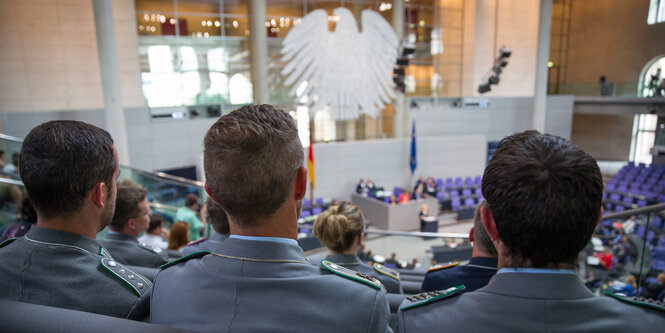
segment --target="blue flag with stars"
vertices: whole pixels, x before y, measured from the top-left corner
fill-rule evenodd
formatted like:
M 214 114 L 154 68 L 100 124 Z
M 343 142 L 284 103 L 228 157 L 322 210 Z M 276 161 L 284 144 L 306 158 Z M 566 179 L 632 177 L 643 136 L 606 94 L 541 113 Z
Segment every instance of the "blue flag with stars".
M 411 148 L 409 164 L 410 166 L 412 176 L 417 167 L 416 143 L 416 136 L 415 121 L 414 119 L 412 127 L 411 140 L 412 138 L 411 144 Z

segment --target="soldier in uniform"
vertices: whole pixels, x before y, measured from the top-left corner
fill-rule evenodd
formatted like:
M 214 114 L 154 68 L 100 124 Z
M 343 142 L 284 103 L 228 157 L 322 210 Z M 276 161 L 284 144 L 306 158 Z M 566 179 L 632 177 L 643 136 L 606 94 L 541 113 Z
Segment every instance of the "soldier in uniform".
M 488 206 L 480 209 L 482 222 L 498 253 L 498 271 L 488 285 L 473 292 L 460 294 L 462 286 L 410 296 L 403 303 L 398 314 L 398 332 L 420 332 L 433 331 L 443 325 L 451 331 L 491 332 L 533 332 L 556 331 L 595 332 L 656 332 L 665 327 L 664 307 L 654 302 L 628 299 L 615 295 L 597 296 L 587 289 L 578 276 L 573 272 L 579 252 L 584 248 L 602 217 L 602 201 L 603 181 L 598 165 L 594 159 L 576 146 L 562 138 L 533 131 L 527 131 L 504 138 L 486 169 L 482 181 L 482 190 Z
M 495 275 L 497 271 L 497 253 L 492 242 L 486 232 L 481 222 L 480 213 L 482 207 L 486 207 L 486 202 L 482 201 L 476 209 L 474 216 L 474 225 L 469 232 L 469 239 L 473 244 L 472 257 L 467 265 L 440 265 L 430 268 L 427 273 L 421 287 L 421 291 L 424 292 L 447 289 L 453 287 L 463 284 L 465 287 L 464 292 L 472 291 L 487 285 L 491 277 Z
M 207 215 L 212 226 L 215 231 L 215 233 L 208 238 L 203 238 L 189 243 L 182 251 L 183 255 L 188 255 L 196 252 L 203 251 L 213 252 L 229 235 L 229 223 L 226 214 L 218 204 L 209 198 L 206 204 L 208 213 Z
M 399 272 L 393 270 L 378 263 L 374 263 L 372 267 L 361 261 L 357 254 L 362 245 L 363 235 L 365 226 L 362 211 L 355 205 L 349 202 L 343 201 L 333 205 L 327 210 L 318 216 L 313 226 L 314 235 L 329 249 L 330 254 L 323 259 L 350 269 L 366 274 L 375 278 L 382 282 L 388 293 L 401 294 L 403 293 L 399 277 Z
M 0 244 L 0 298 L 84 311 L 118 317 L 140 317 L 144 314 L 132 313 L 132 307 L 149 288 L 151 283 L 147 279 L 116 262 L 95 239 L 97 234 L 111 222 L 116 196 L 116 183 L 119 172 L 117 156 L 111 137 L 106 131 L 85 123 L 73 121 L 52 121 L 36 127 L 28 135 L 23 143 L 20 155 L 20 172 L 27 191 L 38 215 L 37 224 L 30 229 L 24 237 L 11 239 Z
M 378 280 L 327 261 L 320 268 L 310 264 L 296 241 L 298 230 L 297 222 L 306 190 L 307 169 L 303 166 L 304 154 L 293 118 L 286 113 L 267 105 L 243 107 L 223 116 L 211 127 L 204 139 L 204 161 L 208 193 L 227 212 L 231 235 L 211 254 L 199 253 L 184 257 L 167 265 L 156 276 L 151 299 L 150 322 L 199 331 L 278 332 L 391 332 L 388 325 L 389 309 L 385 291 Z
M 111 254 L 118 262 L 128 265 L 156 268 L 168 262 L 168 256 L 166 252 L 160 248 L 147 245 L 138 241 L 138 236 L 149 228 L 151 211 L 146 196 L 146 190 L 135 186 L 119 186 L 117 193 L 117 197 L 115 211 L 106 238 L 98 240 Z

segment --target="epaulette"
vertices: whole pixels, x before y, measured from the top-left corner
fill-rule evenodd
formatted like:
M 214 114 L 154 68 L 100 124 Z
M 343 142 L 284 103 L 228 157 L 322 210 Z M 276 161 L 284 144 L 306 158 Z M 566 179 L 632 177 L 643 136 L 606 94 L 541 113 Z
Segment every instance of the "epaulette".
M 424 305 L 444 299 L 454 295 L 459 294 L 460 291 L 465 289 L 465 285 L 458 285 L 460 286 L 450 288 L 443 290 L 439 290 L 435 291 L 427 292 L 407 297 L 400 307 L 400 310 L 403 311 Z
M 4 247 L 4 246 L 8 245 L 14 241 L 18 239 L 18 237 L 13 237 L 15 238 L 10 238 L 0 243 L 0 248 Z
M 427 272 L 431 272 L 449 268 L 459 265 L 459 262 L 455 261 L 456 262 L 452 262 L 444 264 L 440 264 L 430 267 Z
M 366 274 L 349 269 L 331 262 L 327 260 L 321 260 L 321 268 L 327 270 L 331 272 L 349 279 L 357 281 L 373 287 L 380 290 L 383 286 L 381 282 L 377 279 Z
M 98 254 L 110 260 L 114 260 L 114 259 L 110 253 L 104 248 L 100 244 Z
M 145 250 L 147 250 L 154 253 L 159 254 L 164 251 L 161 248 L 157 247 L 150 246 L 144 243 L 140 243 L 139 241 L 138 246 L 141 248 Z
M 628 297 L 616 294 L 610 291 L 606 290 L 605 289 L 604 294 L 626 303 L 644 307 L 663 312 L 665 312 L 665 302 L 643 297 Z
M 394 279 L 399 281 L 400 279 L 400 273 L 397 271 L 391 269 L 379 263 L 374 263 L 373 266 L 374 270 L 382 274 L 390 277 Z
M 160 270 L 162 270 L 182 262 L 184 262 L 191 259 L 196 259 L 201 258 L 211 253 L 210 251 L 198 251 L 169 262 L 159 267 Z
M 122 282 L 139 297 L 151 287 L 152 283 L 140 274 L 136 273 L 115 261 L 107 258 L 102 258 L 100 261 L 99 266 L 109 273 L 113 277 L 118 279 Z
M 207 240 L 207 238 L 200 238 L 200 239 L 193 241 L 190 242 L 185 245 L 188 246 L 189 246 L 201 243 Z

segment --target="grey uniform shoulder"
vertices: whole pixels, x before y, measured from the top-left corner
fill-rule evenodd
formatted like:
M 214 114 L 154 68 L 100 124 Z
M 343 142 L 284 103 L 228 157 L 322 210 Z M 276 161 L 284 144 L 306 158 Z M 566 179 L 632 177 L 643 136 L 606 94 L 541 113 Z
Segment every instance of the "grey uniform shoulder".
M 139 297 L 148 291 L 152 284 L 148 279 L 117 262 L 111 259 L 104 257 L 99 262 L 99 266 L 112 277 L 120 281 Z
M 143 249 L 152 253 L 161 255 L 164 251 L 160 248 L 158 247 L 154 247 L 144 243 L 139 242 L 138 245 L 139 248 Z
M 460 291 L 465 289 L 465 285 L 461 285 L 449 288 L 444 290 L 440 290 L 422 293 L 407 297 L 403 302 L 400 307 L 400 311 L 404 311 L 436 302 L 456 295 L 461 295 Z
M 380 290 L 383 286 L 381 282 L 377 279 L 364 273 L 359 272 L 349 269 L 337 264 L 331 262 L 327 260 L 321 260 L 320 265 L 321 263 L 320 269 L 325 271 L 330 272 L 343 277 L 369 286 Z
M 398 281 L 400 280 L 400 273 L 397 271 L 391 269 L 379 263 L 374 263 L 372 267 L 377 272 L 384 275 L 394 279 Z
M 642 297 L 628 297 L 613 293 L 613 292 L 607 290 L 603 292 L 605 295 L 625 303 L 631 305 L 647 308 L 654 310 L 660 311 L 661 312 L 665 312 L 665 302 L 660 301 Z
M 176 265 L 187 261 L 191 259 L 198 259 L 203 257 L 211 253 L 210 251 L 198 251 L 200 252 L 196 252 L 189 254 L 160 266 L 160 270 L 164 270 L 165 269 Z

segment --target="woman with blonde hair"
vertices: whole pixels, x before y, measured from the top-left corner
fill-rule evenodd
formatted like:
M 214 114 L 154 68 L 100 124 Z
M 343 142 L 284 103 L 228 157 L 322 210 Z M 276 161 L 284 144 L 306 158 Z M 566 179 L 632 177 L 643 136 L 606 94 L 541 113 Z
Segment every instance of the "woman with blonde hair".
M 318 216 L 313 226 L 314 235 L 329 249 L 330 253 L 324 259 L 339 265 L 371 276 L 379 280 L 385 287 L 388 293 L 403 293 L 399 277 L 399 273 L 380 264 L 376 263 L 372 266 L 367 265 L 362 262 L 357 255 L 358 251 L 362 245 L 364 229 L 364 218 L 360 209 L 355 205 L 349 202 L 343 201 L 332 205 L 328 210 Z
M 168 245 L 167 249 L 172 250 L 181 251 L 189 242 L 189 224 L 183 221 L 173 222 L 169 234 Z

